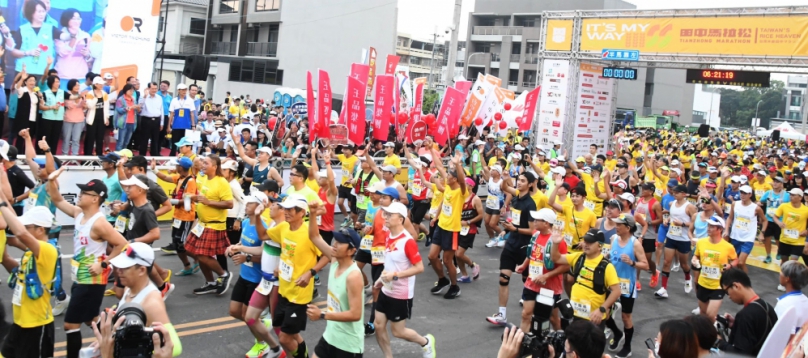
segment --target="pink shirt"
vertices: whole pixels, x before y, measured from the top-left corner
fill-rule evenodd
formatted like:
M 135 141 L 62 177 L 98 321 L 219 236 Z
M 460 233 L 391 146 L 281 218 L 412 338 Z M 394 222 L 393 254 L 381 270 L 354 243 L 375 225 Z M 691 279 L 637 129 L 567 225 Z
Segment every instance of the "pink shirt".
M 79 123 L 84 121 L 84 108 L 83 110 L 84 98 L 80 98 L 76 100 L 67 100 L 64 118 L 64 121 L 70 123 Z

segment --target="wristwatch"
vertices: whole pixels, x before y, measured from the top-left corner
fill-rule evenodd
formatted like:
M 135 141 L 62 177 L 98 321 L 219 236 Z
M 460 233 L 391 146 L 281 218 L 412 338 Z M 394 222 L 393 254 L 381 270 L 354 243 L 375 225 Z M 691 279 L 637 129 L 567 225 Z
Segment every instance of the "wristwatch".
M 102 261 L 100 264 L 102 268 L 103 269 L 107 269 L 109 265 L 106 261 Z
M 602 305 L 600 308 L 599 306 L 599 310 L 600 312 L 605 314 L 606 312 L 606 307 L 605 309 Z
M 397 271 L 396 274 L 395 272 L 392 278 L 393 281 L 397 281 L 399 278 Z
M 317 273 L 317 271 L 312 268 L 311 270 L 310 268 L 310 272 L 312 276 L 315 276 Z
M 252 258 L 253 255 L 251 254 L 246 254 L 245 261 L 247 262 L 251 262 Z
M 321 320 L 325 320 L 326 312 L 321 312 L 320 314 L 320 318 Z

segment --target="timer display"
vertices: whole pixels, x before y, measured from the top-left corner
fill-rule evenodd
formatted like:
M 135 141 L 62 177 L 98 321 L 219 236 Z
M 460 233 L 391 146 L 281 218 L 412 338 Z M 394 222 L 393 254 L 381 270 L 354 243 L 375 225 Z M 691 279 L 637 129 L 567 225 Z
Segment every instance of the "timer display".
M 624 68 L 608 67 L 604 67 L 602 73 L 602 77 L 607 78 L 623 79 L 632 80 L 637 80 L 637 70 L 634 68 Z
M 686 76 L 686 83 L 692 83 L 752 87 L 770 87 L 770 73 L 766 72 L 737 71 L 733 70 L 701 69 L 688 69 Z

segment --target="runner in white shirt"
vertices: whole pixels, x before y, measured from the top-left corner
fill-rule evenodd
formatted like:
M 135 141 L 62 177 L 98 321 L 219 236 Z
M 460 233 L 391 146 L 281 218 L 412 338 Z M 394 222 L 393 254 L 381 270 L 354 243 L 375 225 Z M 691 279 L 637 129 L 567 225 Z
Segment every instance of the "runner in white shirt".
M 746 272 L 748 272 L 746 261 L 753 247 L 757 234 L 758 223 L 762 223 L 762 227 L 761 232 L 765 232 L 769 223 L 764 214 L 764 210 L 751 200 L 753 191 L 749 185 L 740 186 L 740 192 L 741 200 L 732 202 L 728 217 L 724 234 L 724 238 L 730 238 L 738 257 L 737 267 L 742 269 Z

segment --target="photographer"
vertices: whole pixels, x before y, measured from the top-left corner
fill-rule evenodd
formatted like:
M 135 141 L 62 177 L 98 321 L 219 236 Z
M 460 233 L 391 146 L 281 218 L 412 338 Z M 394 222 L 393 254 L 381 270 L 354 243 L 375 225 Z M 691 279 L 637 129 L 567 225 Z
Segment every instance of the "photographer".
M 716 347 L 723 351 L 756 356 L 776 322 L 778 318 L 775 309 L 758 296 L 752 288 L 749 276 L 741 270 L 736 268 L 732 268 L 723 272 L 720 282 L 722 288 L 734 303 L 745 306 L 734 317 L 728 314 L 724 315 L 732 330 L 729 337 L 729 341 L 720 340 L 716 342 Z
M 606 344 L 606 340 L 603 329 L 599 328 L 590 322 L 582 321 L 575 321 L 568 326 L 564 332 L 566 336 L 566 340 L 564 344 L 564 354 L 566 358 L 611 358 L 608 354 L 603 354 Z M 506 328 L 503 337 L 503 342 L 498 353 L 497 358 L 516 358 L 519 352 L 522 339 L 524 335 L 521 330 L 512 328 Z M 559 357 L 561 352 L 556 356 L 554 347 L 548 346 L 549 357 Z
M 117 329 L 124 322 L 124 317 L 120 317 L 117 322 L 113 324 L 112 320 L 115 315 L 105 312 L 101 312 L 99 319 L 99 324 L 95 324 L 91 325 L 95 334 L 96 340 L 91 346 L 96 352 L 100 351 L 100 358 L 114 358 L 114 351 L 115 337 L 112 332 Z M 152 336 L 154 347 L 151 358 L 170 358 L 175 357 L 180 353 L 174 354 L 176 348 L 173 343 L 175 340 L 179 342 L 177 335 L 173 331 L 173 327 L 170 332 L 166 326 L 159 322 L 153 322 L 152 328 L 156 331 Z M 164 342 L 161 347 L 160 336 L 156 332 L 160 332 L 164 338 Z M 181 351 L 181 346 L 178 350 Z

